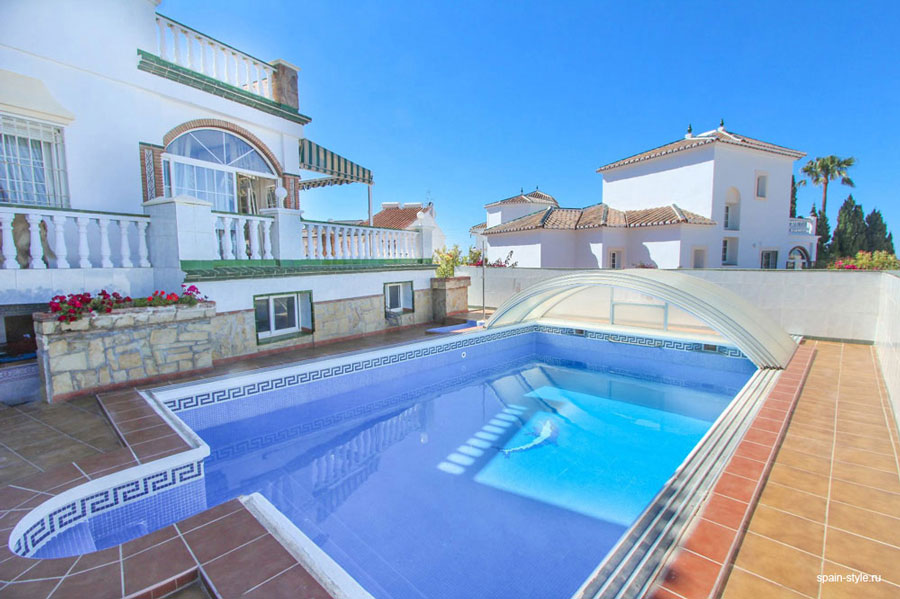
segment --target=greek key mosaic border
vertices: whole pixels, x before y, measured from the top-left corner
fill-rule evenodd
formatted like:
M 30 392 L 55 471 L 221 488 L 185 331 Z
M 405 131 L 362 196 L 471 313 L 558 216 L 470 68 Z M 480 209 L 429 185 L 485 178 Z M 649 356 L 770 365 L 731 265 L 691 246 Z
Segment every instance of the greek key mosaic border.
M 31 556 L 57 534 L 94 516 L 136 501 L 145 499 L 158 493 L 203 477 L 203 460 L 182 465 L 113 487 L 73 501 L 54 510 L 30 526 L 15 543 L 14 549 L 17 554 L 26 557 Z
M 584 330 L 576 335 L 576 328 L 545 325 L 532 325 L 485 335 L 473 335 L 457 336 L 454 341 L 443 344 L 417 348 L 393 354 L 385 355 L 289 374 L 285 376 L 163 401 L 164 405 L 174 413 L 207 406 L 332 377 L 355 373 L 478 345 L 535 332 L 585 337 L 591 339 L 654 348 L 710 353 L 702 343 L 596 331 Z M 738 349 L 716 345 L 716 353 L 727 357 L 744 358 L 744 354 Z

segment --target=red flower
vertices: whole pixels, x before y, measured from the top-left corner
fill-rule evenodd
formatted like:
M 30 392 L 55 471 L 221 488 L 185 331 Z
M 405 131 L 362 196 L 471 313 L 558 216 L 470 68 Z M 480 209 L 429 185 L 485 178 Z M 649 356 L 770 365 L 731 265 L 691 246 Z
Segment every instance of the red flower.
M 50 303 L 50 310 L 53 312 L 58 312 L 62 309 L 61 308 L 59 303 L 54 301 Z
M 174 293 L 170 293 L 167 297 L 168 300 L 173 302 L 178 301 L 179 297 L 178 295 Z

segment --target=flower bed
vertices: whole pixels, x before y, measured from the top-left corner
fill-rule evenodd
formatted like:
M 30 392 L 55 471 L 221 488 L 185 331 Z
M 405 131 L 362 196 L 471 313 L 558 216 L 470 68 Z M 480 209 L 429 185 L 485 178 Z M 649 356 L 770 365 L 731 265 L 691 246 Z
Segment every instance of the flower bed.
M 161 290 L 155 291 L 152 295 L 145 298 L 133 298 L 121 295 L 117 292 L 109 293 L 104 289 L 95 296 L 88 292 L 76 294 L 60 295 L 53 297 L 49 304 L 49 309 L 56 317 L 59 322 L 74 322 L 86 315 L 94 315 L 104 313 L 110 313 L 115 309 L 149 307 L 158 307 L 178 304 L 192 306 L 207 298 L 201 296 L 198 288 L 194 285 L 188 286 L 182 285 L 182 294 L 168 293 Z

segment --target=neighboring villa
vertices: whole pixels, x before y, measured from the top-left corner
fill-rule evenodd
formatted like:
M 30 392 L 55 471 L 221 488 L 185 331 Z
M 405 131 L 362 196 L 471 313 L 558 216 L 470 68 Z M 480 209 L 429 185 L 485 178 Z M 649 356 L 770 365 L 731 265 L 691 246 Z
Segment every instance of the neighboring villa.
M 432 228 L 432 241 L 434 249 L 444 247 L 446 243 L 446 237 L 436 221 L 436 214 L 433 201 L 423 206 L 422 202 L 414 203 L 382 202 L 381 211 L 372 215 L 371 220 L 345 221 L 351 224 L 367 224 L 380 228 L 410 231 L 416 231 L 420 227 L 424 225 Z
M 505 258 L 510 253 L 519 267 L 595 268 L 657 267 L 662 268 L 807 268 L 816 258 L 815 218 L 790 218 L 790 194 L 793 163 L 806 154 L 727 131 L 722 127 L 695 136 L 689 131 L 684 139 L 602 166 L 597 171 L 603 175 L 603 203 L 581 208 L 561 208 L 555 198 L 538 190 L 485 205 L 487 221 L 469 229 L 479 247 L 484 243 L 489 261 Z
M 311 119 L 300 111 L 297 67 L 283 60 L 265 61 L 154 12 L 158 1 L 124 0 L 117 2 L 17 2 L 3 6 L 4 38 L 0 51 L 0 345 L 21 353 L 31 347 L 31 313 L 45 308 L 53 295 L 103 289 L 143 297 L 158 289 L 180 292 L 182 283 L 194 283 L 217 304 L 213 357 L 218 359 L 276 347 L 360 334 L 432 320 L 430 293 L 433 215 L 406 220 L 401 228 L 302 219 L 305 189 L 345 184 L 373 185 L 373 173 L 306 138 L 305 128 Z

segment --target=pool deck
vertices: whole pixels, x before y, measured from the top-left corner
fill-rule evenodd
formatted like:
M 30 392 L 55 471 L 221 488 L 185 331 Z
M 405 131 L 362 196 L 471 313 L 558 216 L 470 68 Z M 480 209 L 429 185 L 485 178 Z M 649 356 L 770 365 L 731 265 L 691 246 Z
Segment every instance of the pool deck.
M 900 475 L 897 428 L 871 346 L 808 341 L 803 348 L 812 361 L 804 380 L 793 370 L 783 383 L 798 382 L 795 400 L 769 396 L 783 413 L 784 431 L 764 455 L 765 442 L 741 447 L 739 465 L 728 472 L 732 485 L 718 485 L 712 495 L 719 495 L 715 511 L 704 511 L 672 566 L 679 564 L 653 593 L 656 599 L 721 598 L 725 599 L 879 597 L 900 597 Z M 0 486 L 0 592 L 0 597 L 162 597 L 202 579 L 212 597 L 305 597 L 325 599 L 329 595 L 236 499 L 120 546 L 79 557 L 48 560 L 22 559 L 7 550 L 7 536 L 22 516 L 45 499 L 90 479 L 183 450 L 185 442 L 145 407 L 133 389 L 53 405 L 31 404 L 0 408 Z M 218 375 L 422 339 L 426 326 L 327 345 L 244 359 L 215 367 Z M 834 582 L 830 575 L 854 573 L 883 576 L 882 582 Z M 751 484 L 758 488 L 758 503 L 744 492 Z M 763 417 L 780 417 L 774 410 Z

